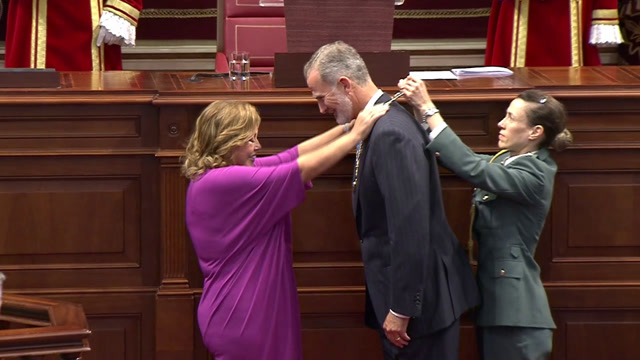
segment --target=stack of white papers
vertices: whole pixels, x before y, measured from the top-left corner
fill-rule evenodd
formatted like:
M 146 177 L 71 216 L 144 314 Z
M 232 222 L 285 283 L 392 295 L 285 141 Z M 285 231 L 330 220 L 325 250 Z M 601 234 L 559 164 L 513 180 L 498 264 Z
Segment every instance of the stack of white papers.
M 410 72 L 410 75 L 416 78 L 424 80 L 454 80 L 463 77 L 494 77 L 509 76 L 514 73 L 509 69 L 504 67 L 490 66 L 485 66 L 483 67 L 461 68 L 452 69 L 451 71 L 414 71 Z
M 461 68 L 453 69 L 450 71 L 458 76 L 506 76 L 514 74 L 510 69 L 504 67 L 490 66 L 485 66 L 483 67 Z
M 458 79 L 458 76 L 450 71 L 413 71 L 408 74 L 414 77 L 423 80 L 429 80 L 450 79 Z

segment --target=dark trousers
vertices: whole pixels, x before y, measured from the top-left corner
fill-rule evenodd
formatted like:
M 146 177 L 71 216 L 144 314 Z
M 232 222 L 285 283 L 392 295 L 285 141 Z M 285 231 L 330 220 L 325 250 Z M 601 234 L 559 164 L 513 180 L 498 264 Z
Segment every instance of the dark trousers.
M 431 334 L 416 338 L 411 338 L 408 345 L 402 348 L 397 347 L 390 342 L 385 336 L 383 331 L 380 330 L 385 360 L 458 360 L 459 354 L 460 320 L 458 319 L 448 327 Z
M 494 327 L 478 327 L 477 332 L 479 352 L 481 360 L 545 360 L 549 358 L 552 350 L 552 329 L 539 328 L 496 326 Z

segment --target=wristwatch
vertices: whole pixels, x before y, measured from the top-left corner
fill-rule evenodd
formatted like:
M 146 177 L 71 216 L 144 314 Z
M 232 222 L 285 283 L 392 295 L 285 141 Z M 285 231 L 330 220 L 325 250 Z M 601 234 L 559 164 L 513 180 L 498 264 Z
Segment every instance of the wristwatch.
M 438 113 L 439 113 L 439 109 L 435 108 L 429 108 L 423 113 L 421 125 L 425 130 L 428 130 L 429 126 L 427 122 L 427 119 L 432 116 Z
M 427 121 L 428 118 L 438 113 L 439 113 L 439 109 L 435 108 L 428 108 L 424 113 L 422 117 L 422 121 L 423 123 Z

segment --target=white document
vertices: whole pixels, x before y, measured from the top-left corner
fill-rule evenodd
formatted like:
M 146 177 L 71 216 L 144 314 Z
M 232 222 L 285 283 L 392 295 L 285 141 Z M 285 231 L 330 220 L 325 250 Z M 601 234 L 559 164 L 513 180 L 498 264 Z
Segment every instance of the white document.
M 450 71 L 411 71 L 409 74 L 414 77 L 423 80 L 431 80 L 448 79 L 452 79 L 454 80 L 458 78 L 455 74 Z
M 506 76 L 514 74 L 510 69 L 504 67 L 490 66 L 485 66 L 483 67 L 461 68 L 453 69 L 450 71 L 458 76 Z

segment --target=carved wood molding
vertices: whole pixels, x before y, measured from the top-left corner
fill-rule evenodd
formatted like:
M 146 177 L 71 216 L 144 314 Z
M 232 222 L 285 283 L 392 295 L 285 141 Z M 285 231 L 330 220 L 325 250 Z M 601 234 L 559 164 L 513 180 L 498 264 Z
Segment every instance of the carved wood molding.
M 184 217 L 185 200 L 184 196 L 187 186 L 185 178 L 181 176 L 177 159 L 163 159 L 161 166 L 161 225 L 162 279 L 160 293 L 166 290 L 162 288 L 183 288 L 188 289 L 189 285 L 187 278 L 187 244 L 189 240 L 187 233 Z

